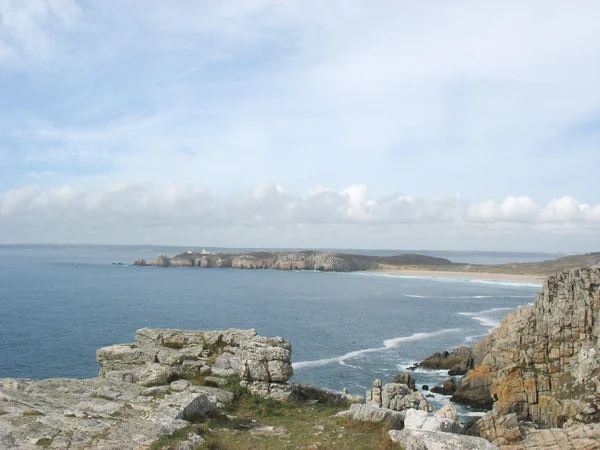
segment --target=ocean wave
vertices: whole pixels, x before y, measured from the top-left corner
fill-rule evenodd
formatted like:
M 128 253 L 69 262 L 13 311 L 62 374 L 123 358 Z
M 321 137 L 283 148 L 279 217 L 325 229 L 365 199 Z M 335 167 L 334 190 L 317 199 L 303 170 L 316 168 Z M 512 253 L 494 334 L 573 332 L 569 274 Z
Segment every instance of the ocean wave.
M 382 347 L 364 349 L 350 352 L 338 357 L 319 359 L 321 360 L 306 361 L 296 362 L 292 364 L 294 369 L 298 369 L 310 367 L 318 367 L 334 363 L 344 365 L 344 362 L 348 360 L 360 357 L 366 354 L 385 351 L 395 347 L 402 343 L 422 340 L 446 334 L 459 332 L 463 329 L 444 329 L 435 332 L 423 333 L 416 333 L 412 335 L 385 340 Z
M 456 314 L 467 316 L 473 316 L 492 313 L 500 311 L 508 311 L 516 309 L 517 308 L 507 307 L 496 307 L 498 308 L 494 308 L 477 312 L 460 312 Z

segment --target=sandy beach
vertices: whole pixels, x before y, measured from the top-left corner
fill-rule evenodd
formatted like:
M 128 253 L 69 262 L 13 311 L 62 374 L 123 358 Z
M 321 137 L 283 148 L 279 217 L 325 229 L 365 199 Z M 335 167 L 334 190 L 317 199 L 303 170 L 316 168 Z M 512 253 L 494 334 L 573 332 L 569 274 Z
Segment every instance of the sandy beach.
M 543 282 L 545 277 L 541 276 L 493 273 L 477 272 L 438 271 L 432 270 L 385 269 L 383 270 L 374 270 L 374 272 L 398 275 L 434 277 L 463 278 L 468 279 L 481 279 L 497 281 Z

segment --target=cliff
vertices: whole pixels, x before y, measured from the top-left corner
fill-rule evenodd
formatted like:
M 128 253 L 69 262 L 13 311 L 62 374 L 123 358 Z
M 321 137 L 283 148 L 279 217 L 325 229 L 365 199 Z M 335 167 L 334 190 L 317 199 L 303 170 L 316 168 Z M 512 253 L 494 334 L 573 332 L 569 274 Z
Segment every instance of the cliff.
M 585 425 L 600 422 L 600 348 L 598 340 L 600 333 L 600 270 L 596 268 L 568 270 L 551 276 L 545 281 L 532 306 L 519 308 L 508 315 L 497 329 L 473 346 L 471 353 L 475 366 L 461 381 L 453 400 L 474 403 L 493 403 L 493 409 L 474 426 L 477 433 L 500 445 L 521 445 L 541 433 L 534 428 L 559 428 L 566 430 L 576 426 L 583 430 L 598 432 L 598 425 Z M 594 440 L 592 448 L 599 448 Z M 553 445 L 549 440 L 546 449 Z
M 425 266 L 442 265 L 453 266 L 448 259 L 419 255 L 407 254 L 387 257 L 308 251 L 300 252 L 262 252 L 240 253 L 209 253 L 185 252 L 173 257 L 162 255 L 151 261 L 137 260 L 133 265 L 142 266 L 176 267 L 221 268 L 254 269 L 298 270 L 304 270 L 332 272 L 346 272 L 377 269 L 387 265 L 402 266 Z

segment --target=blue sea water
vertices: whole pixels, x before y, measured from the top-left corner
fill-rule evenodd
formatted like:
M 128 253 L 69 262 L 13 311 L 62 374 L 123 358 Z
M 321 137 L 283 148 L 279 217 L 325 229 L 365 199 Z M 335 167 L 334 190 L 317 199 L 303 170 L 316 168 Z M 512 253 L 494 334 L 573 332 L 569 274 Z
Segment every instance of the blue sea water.
M 436 352 L 475 342 L 489 333 L 510 310 L 532 302 L 539 284 L 455 279 L 440 277 L 413 277 L 366 273 L 332 273 L 256 270 L 135 267 L 111 264 L 116 261 L 128 263 L 139 257 L 152 258 L 158 253 L 155 248 L 28 246 L 0 246 L 0 377 L 46 378 L 51 377 L 92 377 L 98 374 L 94 351 L 103 346 L 132 341 L 136 328 L 161 327 L 196 329 L 255 328 L 262 335 L 281 335 L 292 342 L 296 381 L 309 382 L 336 389 L 346 388 L 361 396 L 375 377 L 388 381 L 403 368 Z M 419 384 L 439 385 L 447 376 L 442 372 L 419 372 L 413 375 Z M 438 406 L 446 400 L 437 395 L 433 400 Z

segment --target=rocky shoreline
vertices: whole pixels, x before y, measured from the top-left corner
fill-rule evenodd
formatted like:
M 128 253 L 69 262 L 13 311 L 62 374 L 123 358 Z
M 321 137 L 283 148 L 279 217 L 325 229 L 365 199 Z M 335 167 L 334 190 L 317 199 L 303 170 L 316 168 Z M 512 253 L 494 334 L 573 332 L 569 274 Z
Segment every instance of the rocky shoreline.
M 435 354 L 416 366 L 431 369 L 449 369 L 449 375 L 456 375 L 468 370 L 447 395 L 452 394 L 451 401 L 481 408 L 492 409 L 470 427 L 469 432 L 487 439 L 505 449 L 537 448 L 552 449 L 585 449 L 600 448 L 600 350 L 600 271 L 597 267 L 569 270 L 552 275 L 545 281 L 532 306 L 523 307 L 510 313 L 497 329 L 469 349 L 462 347 L 454 351 Z

